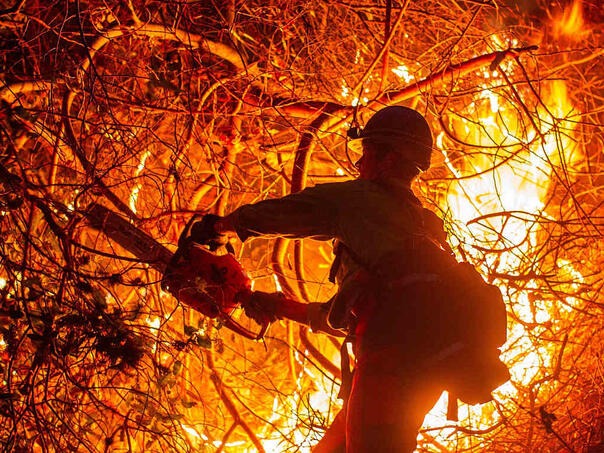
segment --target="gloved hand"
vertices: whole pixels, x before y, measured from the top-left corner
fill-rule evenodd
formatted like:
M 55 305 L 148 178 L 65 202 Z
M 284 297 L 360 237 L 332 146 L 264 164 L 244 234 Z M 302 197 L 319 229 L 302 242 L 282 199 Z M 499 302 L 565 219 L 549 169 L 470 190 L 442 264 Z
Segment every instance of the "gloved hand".
M 189 237 L 191 240 L 199 244 L 209 246 L 211 250 L 215 250 L 221 246 L 226 244 L 228 240 L 226 235 L 217 232 L 215 228 L 217 222 L 223 219 L 222 217 L 214 214 L 206 214 L 201 221 L 195 222 L 191 227 Z
M 253 291 L 247 300 L 243 301 L 242 303 L 246 316 L 254 320 L 259 324 L 270 323 L 280 319 L 279 308 L 284 301 L 284 296 L 280 293 L 268 293 L 260 291 Z

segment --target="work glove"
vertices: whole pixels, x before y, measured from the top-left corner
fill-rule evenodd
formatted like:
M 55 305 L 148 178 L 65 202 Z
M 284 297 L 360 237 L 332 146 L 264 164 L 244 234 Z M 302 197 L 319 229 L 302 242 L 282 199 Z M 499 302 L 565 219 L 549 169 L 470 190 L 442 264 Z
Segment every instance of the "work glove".
M 194 223 L 191 227 L 189 237 L 192 241 L 202 245 L 206 245 L 209 246 L 210 250 L 215 250 L 229 242 L 227 236 L 216 231 L 215 227 L 216 223 L 222 219 L 222 217 L 214 214 L 207 214 L 199 221 Z
M 259 291 L 253 291 L 250 295 L 250 297 L 242 303 L 246 316 L 254 320 L 259 324 L 271 323 L 282 318 L 279 314 L 279 307 L 283 302 L 284 297 L 282 293 L 270 293 Z

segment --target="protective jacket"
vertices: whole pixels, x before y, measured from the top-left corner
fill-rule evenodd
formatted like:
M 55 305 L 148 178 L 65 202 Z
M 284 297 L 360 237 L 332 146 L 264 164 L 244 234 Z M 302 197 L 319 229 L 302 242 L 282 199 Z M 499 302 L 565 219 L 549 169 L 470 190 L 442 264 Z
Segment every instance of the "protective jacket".
M 338 304 L 332 311 L 331 321 L 336 329 L 344 327 L 347 307 L 342 306 L 351 294 L 360 299 L 358 272 L 371 269 L 391 275 L 384 275 L 384 285 L 393 280 L 400 280 L 404 275 L 412 274 L 421 279 L 417 274 L 432 274 L 437 261 L 431 255 L 451 255 L 442 222 L 434 213 L 424 208 L 409 188 L 397 180 L 375 181 L 358 179 L 345 182 L 318 185 L 278 199 L 272 199 L 241 207 L 234 212 L 237 232 L 241 240 L 257 235 L 296 238 L 335 239 L 339 250 L 336 280 L 339 289 L 335 299 Z M 320 321 L 311 323 L 321 325 Z
M 430 211 L 422 207 L 419 201 L 408 188 L 396 180 L 379 182 L 358 179 L 350 181 L 318 185 L 281 198 L 266 200 L 250 205 L 245 205 L 235 211 L 238 235 L 243 241 L 251 236 L 278 236 L 290 238 L 313 237 L 317 239 L 335 238 L 342 242 L 369 266 L 378 265 L 383 257 L 405 249 L 415 240 L 429 238 L 440 243 L 445 243 L 446 236 L 442 227 L 442 221 Z M 343 269 L 350 268 L 351 262 L 343 262 Z

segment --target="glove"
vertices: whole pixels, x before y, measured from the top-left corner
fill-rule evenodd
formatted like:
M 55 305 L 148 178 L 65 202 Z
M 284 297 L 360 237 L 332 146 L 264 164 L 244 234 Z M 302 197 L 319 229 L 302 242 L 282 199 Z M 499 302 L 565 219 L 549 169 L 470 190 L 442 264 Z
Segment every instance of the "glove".
M 226 235 L 216 232 L 215 227 L 216 223 L 222 219 L 222 217 L 214 214 L 206 214 L 201 221 L 195 222 L 191 227 L 189 237 L 192 241 L 202 245 L 206 245 L 210 247 L 211 250 L 215 250 L 228 242 Z
M 282 318 L 278 313 L 279 306 L 283 303 L 284 297 L 281 293 L 268 293 L 260 291 L 253 291 L 248 299 L 242 303 L 246 316 L 260 324 L 270 323 Z

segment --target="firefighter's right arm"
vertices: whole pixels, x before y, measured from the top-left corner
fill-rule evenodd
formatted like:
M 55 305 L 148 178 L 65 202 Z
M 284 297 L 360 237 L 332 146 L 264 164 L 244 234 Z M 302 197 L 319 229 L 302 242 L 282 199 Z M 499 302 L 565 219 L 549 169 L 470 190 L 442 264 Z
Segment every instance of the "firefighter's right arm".
M 323 239 L 330 239 L 337 236 L 339 219 L 338 206 L 334 199 L 334 184 L 322 184 L 279 198 L 265 200 L 242 206 L 226 216 L 219 218 L 214 227 L 217 233 L 226 234 L 235 233 L 243 241 L 252 236 L 299 238 L 311 237 Z

